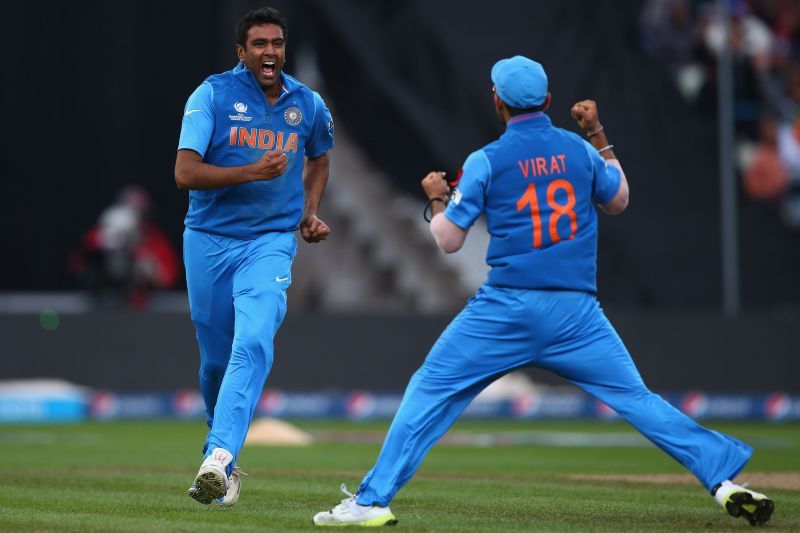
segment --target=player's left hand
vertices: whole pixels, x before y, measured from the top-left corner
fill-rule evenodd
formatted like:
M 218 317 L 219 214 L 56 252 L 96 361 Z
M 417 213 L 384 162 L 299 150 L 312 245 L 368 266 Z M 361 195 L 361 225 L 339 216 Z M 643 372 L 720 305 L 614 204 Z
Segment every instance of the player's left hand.
M 328 225 L 314 214 L 306 214 L 301 222 L 300 227 L 301 235 L 306 242 L 312 243 L 316 243 L 326 239 L 330 235 L 331 231 Z
M 584 100 L 574 104 L 570 111 L 573 118 L 578 124 L 581 129 L 586 133 L 595 132 L 600 126 L 596 102 L 592 100 Z
M 445 179 L 446 173 L 439 171 L 432 171 L 425 176 L 421 183 L 426 195 L 430 199 L 436 197 L 446 198 L 449 193 L 448 185 Z

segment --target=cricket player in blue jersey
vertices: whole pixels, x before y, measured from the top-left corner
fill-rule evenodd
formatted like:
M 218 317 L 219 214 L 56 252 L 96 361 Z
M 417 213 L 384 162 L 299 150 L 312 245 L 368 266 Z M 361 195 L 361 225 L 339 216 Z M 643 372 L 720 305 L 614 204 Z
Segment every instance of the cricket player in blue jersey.
M 628 204 L 628 183 L 598 118 L 594 101 L 579 101 L 570 111 L 589 140 L 553 126 L 545 112 L 550 102 L 546 74 L 540 64 L 519 55 L 496 63 L 491 73 L 496 111 L 507 127 L 501 138 L 470 154 L 451 196 L 442 172 L 430 172 L 422 182 L 433 214 L 429 227 L 439 247 L 446 253 L 458 251 L 475 220 L 484 212 L 491 237 L 486 259 L 491 268 L 486 282 L 440 336 L 421 367 L 411 379 L 376 463 L 353 496 L 341 485 L 348 497 L 333 509 L 316 514 L 312 520 L 319 526 L 336 525 L 380 526 L 398 522 L 388 506 L 398 491 L 409 481 L 434 443 L 445 433 L 477 394 L 500 376 L 524 366 L 542 367 L 566 378 L 608 405 L 661 449 L 690 470 L 732 516 L 744 516 L 753 526 L 768 521 L 775 505 L 764 495 L 730 483 L 751 457 L 752 447 L 731 437 L 702 427 L 646 388 L 628 352 L 596 300 L 597 208 L 610 215 L 620 214 Z
M 190 190 L 189 208 L 185 219 L 184 254 L 190 307 L 200 351 L 200 388 L 205 401 L 209 431 L 203 450 L 204 461 L 188 492 L 191 497 L 206 505 L 216 500 L 222 505 L 232 505 L 239 498 L 240 472 L 235 465 L 273 360 L 273 339 L 284 318 L 296 244 L 294 233 L 298 228 L 306 242 L 319 242 L 329 236 L 330 228 L 316 215 L 328 177 L 328 151 L 333 147 L 333 121 L 320 96 L 283 71 L 287 33 L 286 23 L 276 9 L 262 8 L 249 12 L 239 22 L 236 28 L 238 64 L 233 70 L 208 77 L 190 96 L 185 107 L 175 169 L 177 187 Z

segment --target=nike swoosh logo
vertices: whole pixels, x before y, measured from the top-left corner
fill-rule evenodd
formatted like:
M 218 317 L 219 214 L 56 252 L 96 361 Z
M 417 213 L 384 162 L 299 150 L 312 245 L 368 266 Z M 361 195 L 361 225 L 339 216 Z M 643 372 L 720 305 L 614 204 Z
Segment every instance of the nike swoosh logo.
M 194 109 L 185 112 L 185 116 L 188 116 L 193 113 L 201 111 L 200 109 Z
M 283 277 L 277 276 L 275 279 L 276 282 L 284 282 L 289 281 L 289 277 Z

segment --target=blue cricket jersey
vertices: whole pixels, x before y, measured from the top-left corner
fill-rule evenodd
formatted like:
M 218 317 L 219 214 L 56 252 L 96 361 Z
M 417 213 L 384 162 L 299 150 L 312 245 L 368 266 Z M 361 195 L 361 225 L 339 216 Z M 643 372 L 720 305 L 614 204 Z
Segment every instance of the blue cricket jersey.
M 189 207 L 184 224 L 191 229 L 234 238 L 251 239 L 270 231 L 293 231 L 298 229 L 304 206 L 302 175 L 305 156 L 312 158 L 322 155 L 332 148 L 334 128 L 330 113 L 320 96 L 292 77 L 281 73 L 283 91 L 276 103 L 271 107 L 256 79 L 243 63 L 239 63 L 233 70 L 211 76 L 205 80 L 189 98 L 185 107 L 178 149 L 190 149 L 200 154 L 206 163 L 225 167 L 249 164 L 259 159 L 265 150 L 282 150 L 288 156 L 288 167 L 282 175 L 270 181 L 258 181 L 212 190 L 191 190 Z
M 471 154 L 464 163 L 462 174 L 445 213 L 448 219 L 463 229 L 468 229 L 484 211 L 491 238 L 486 260 L 490 267 L 487 283 L 493 286 L 532 289 L 574 290 L 596 293 L 597 215 L 593 203 L 602 204 L 611 200 L 619 189 L 621 174 L 616 167 L 609 165 L 590 144 L 575 134 L 553 126 L 549 118 L 543 112 L 515 116 L 508 122 L 506 131 L 498 140 Z

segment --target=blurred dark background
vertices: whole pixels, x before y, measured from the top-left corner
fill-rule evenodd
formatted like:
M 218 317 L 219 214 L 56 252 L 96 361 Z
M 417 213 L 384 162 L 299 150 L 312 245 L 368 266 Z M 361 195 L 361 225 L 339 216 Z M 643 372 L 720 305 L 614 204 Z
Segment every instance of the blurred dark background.
M 664 65 L 646 53 L 640 41 L 642 1 L 599 2 L 532 2 L 504 0 L 490 4 L 466 4 L 454 0 L 391 2 L 306 0 L 274 3 L 289 18 L 288 71 L 292 74 L 299 49 L 313 48 L 325 83 L 323 92 L 341 123 L 401 192 L 418 196 L 418 180 L 429 168 L 457 169 L 467 154 L 500 133 L 491 105 L 489 71 L 495 60 L 521 52 L 545 64 L 554 98 L 550 115 L 556 124 L 573 129 L 567 110 L 575 100 L 593 97 L 632 184 L 632 204 L 623 218 L 603 220 L 599 276 L 603 301 L 628 305 L 716 307 L 720 302 L 719 187 L 715 113 L 699 113 L 681 96 Z M 233 27 L 243 12 L 262 3 L 241 1 L 2 2 L 2 104 L 6 127 L 2 131 L 3 194 L 0 212 L 5 260 L 0 265 L 0 290 L 57 290 L 77 288 L 64 259 L 123 184 L 140 183 L 154 197 L 154 218 L 178 247 L 188 195 L 174 187 L 173 166 L 182 108 L 187 97 L 206 76 L 234 66 Z M 795 305 L 800 301 L 800 249 L 797 235 L 769 210 L 740 194 L 740 237 L 743 303 L 747 308 Z
M 330 104 L 340 133 L 332 160 L 349 161 L 352 146 L 371 170 L 362 174 L 334 168 L 328 194 L 340 196 L 323 206 L 323 214 L 337 222 L 325 258 L 357 246 L 353 262 L 364 280 L 378 271 L 377 284 L 403 295 L 406 285 L 394 258 L 380 262 L 381 230 L 360 227 L 359 206 L 347 202 L 352 190 L 369 190 L 379 178 L 385 181 L 372 208 L 390 214 L 396 198 L 406 198 L 417 216 L 422 205 L 418 182 L 429 169 L 457 170 L 466 156 L 503 131 L 492 110 L 490 68 L 497 59 L 521 53 L 544 63 L 554 100 L 549 114 L 556 125 L 575 130 L 567 111 L 577 99 L 597 99 L 603 123 L 631 183 L 631 206 L 622 217 L 602 217 L 599 260 L 600 297 L 616 318 L 651 312 L 657 327 L 664 313 L 695 325 L 722 315 L 720 192 L 713 3 L 681 0 L 534 2 L 515 0 L 475 3 L 453 0 L 380 2 L 365 0 L 277 0 L 270 3 L 287 16 L 289 29 L 286 71 L 308 81 Z M 124 186 L 136 183 L 150 195 L 152 219 L 179 255 L 188 194 L 175 188 L 173 169 L 184 101 L 206 76 L 235 66 L 233 26 L 246 11 L 264 3 L 240 0 L 32 2 L 13 0 L 0 3 L 0 100 L 5 124 L 0 141 L 2 173 L 0 290 L 9 293 L 80 291 L 82 279 L 69 269 L 69 258 Z M 779 358 L 796 351 L 796 324 L 800 318 L 800 222 L 792 146 L 776 146 L 794 123 L 800 98 L 798 67 L 798 1 L 731 2 L 734 28 L 742 45 L 734 43 L 738 232 L 742 316 L 758 316 L 751 340 Z M 297 284 L 292 312 L 350 312 L 361 309 L 356 290 L 340 284 L 338 300 L 318 287 L 337 283 L 320 274 L 317 250 L 299 256 L 297 268 L 311 269 L 316 288 Z M 472 289 L 462 284 L 446 308 L 432 308 L 446 319 Z M 413 245 L 441 275 L 449 267 L 429 248 Z M 427 309 L 419 297 L 402 299 L 395 309 L 408 313 Z M 748 331 L 748 325 L 724 323 L 708 334 L 708 344 L 732 329 Z M 774 166 L 751 172 L 765 150 Z M 781 321 L 780 334 L 770 339 L 770 320 Z M 379 289 L 365 307 L 381 308 Z M 468 256 L 474 264 L 484 259 L 481 251 Z M 172 288 L 185 287 L 181 272 Z M 33 350 L 26 341 L 17 350 Z

